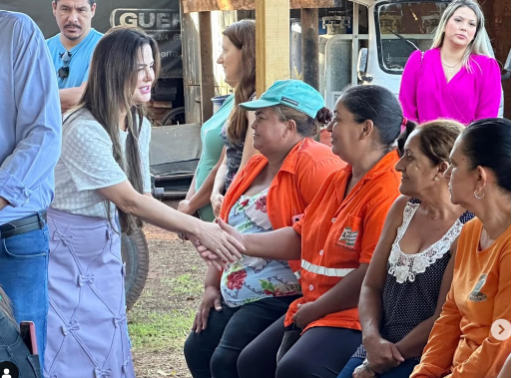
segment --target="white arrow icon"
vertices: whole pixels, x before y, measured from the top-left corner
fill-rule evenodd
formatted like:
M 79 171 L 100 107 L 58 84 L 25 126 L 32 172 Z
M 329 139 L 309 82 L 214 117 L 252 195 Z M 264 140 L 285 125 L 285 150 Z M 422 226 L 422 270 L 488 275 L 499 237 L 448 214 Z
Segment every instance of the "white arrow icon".
M 503 341 L 507 339 L 511 336 L 511 323 L 508 321 L 504 319 L 497 319 L 492 325 L 491 330 L 492 336 L 496 339 L 500 341 Z

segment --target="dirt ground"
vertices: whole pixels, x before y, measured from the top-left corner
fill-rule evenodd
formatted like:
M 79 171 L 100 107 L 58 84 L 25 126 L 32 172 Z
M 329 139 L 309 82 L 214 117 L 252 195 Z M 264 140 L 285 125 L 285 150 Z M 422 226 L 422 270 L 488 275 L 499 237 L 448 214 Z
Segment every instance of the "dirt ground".
M 149 244 L 150 256 L 150 269 L 148 279 L 143 294 L 135 306 L 128 314 L 134 364 L 138 378 L 161 377 L 191 377 L 186 366 L 182 350 L 184 342 L 192 324 L 194 315 L 202 295 L 203 280 L 206 269 L 204 264 L 190 244 L 182 241 L 174 234 L 152 226 L 145 226 L 145 233 Z

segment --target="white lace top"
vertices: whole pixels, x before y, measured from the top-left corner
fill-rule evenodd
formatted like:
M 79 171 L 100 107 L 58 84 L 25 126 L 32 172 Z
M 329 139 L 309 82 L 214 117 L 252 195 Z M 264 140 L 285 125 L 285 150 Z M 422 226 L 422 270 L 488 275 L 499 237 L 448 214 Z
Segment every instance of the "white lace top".
M 402 225 L 399 227 L 388 262 L 388 272 L 383 290 L 382 301 L 382 323 L 380 331 L 382 337 L 395 344 L 411 332 L 416 326 L 432 316 L 435 312 L 437 305 L 443 277 L 451 257 L 449 252 L 451 245 L 459 234 L 464 224 L 473 218 L 473 214 L 467 212 L 458 219 L 441 239 L 419 254 L 406 254 L 401 251 L 399 244 L 420 204 L 418 200 L 411 199 L 407 204 L 404 210 Z M 360 358 L 366 358 L 366 350 L 362 344 L 353 356 Z M 420 355 L 414 360 L 419 362 Z
M 421 204 L 419 203 L 408 202 L 404 210 L 403 223 L 398 229 L 396 238 L 393 244 L 389 259 L 389 269 L 388 273 L 395 277 L 398 283 L 403 283 L 407 281 L 414 282 L 416 275 L 423 273 L 432 265 L 450 251 L 451 244 L 459 235 L 464 225 L 459 218 L 442 238 L 422 252 L 415 254 L 407 254 L 403 252 L 400 247 L 400 243 L 415 213 Z

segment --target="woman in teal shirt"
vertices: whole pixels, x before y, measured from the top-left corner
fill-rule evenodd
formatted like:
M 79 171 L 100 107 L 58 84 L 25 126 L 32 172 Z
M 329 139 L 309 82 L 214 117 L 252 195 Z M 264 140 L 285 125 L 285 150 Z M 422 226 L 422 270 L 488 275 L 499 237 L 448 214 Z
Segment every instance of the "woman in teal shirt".
M 209 221 L 213 221 L 215 218 L 210 201 L 210 196 L 224 144 L 221 132 L 224 125 L 227 121 L 234 105 L 234 95 L 230 95 L 224 102 L 220 109 L 202 126 L 201 130 L 202 152 L 193 180 L 185 200 L 181 201 L 179 205 L 179 211 L 189 214 L 194 214 L 197 210 L 202 220 Z
M 178 210 L 184 213 L 192 215 L 198 212 L 203 221 L 213 221 L 215 217 L 210 201 L 217 171 L 224 161 L 224 155 L 223 150 L 225 145 L 222 135 L 222 130 L 233 112 L 235 103 L 234 95 L 230 95 L 225 101 L 221 108 L 203 125 L 201 130 L 202 152 L 200 160 L 192 183 L 185 200 L 180 202 Z M 249 66 L 243 59 L 248 55 L 245 50 L 254 46 L 255 32 L 254 21 L 242 20 L 229 26 L 225 31 L 222 45 L 223 51 L 217 62 L 223 66 L 225 73 L 225 82 L 237 91 L 241 91 L 239 86 L 244 86 L 244 76 L 244 65 Z M 241 44 L 241 48 L 237 47 L 227 35 L 235 35 Z

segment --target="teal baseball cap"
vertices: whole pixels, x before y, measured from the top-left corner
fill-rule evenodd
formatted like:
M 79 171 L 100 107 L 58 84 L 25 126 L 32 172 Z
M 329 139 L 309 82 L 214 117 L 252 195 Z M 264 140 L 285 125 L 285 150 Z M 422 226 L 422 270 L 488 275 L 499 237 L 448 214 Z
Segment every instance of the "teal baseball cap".
M 319 110 L 325 106 L 324 100 L 318 91 L 309 85 L 299 80 L 286 80 L 275 82 L 266 92 L 262 94 L 260 98 L 253 101 L 243 103 L 239 105 L 243 110 L 254 111 L 259 109 L 281 105 L 289 107 L 307 115 L 312 118 L 315 119 Z

